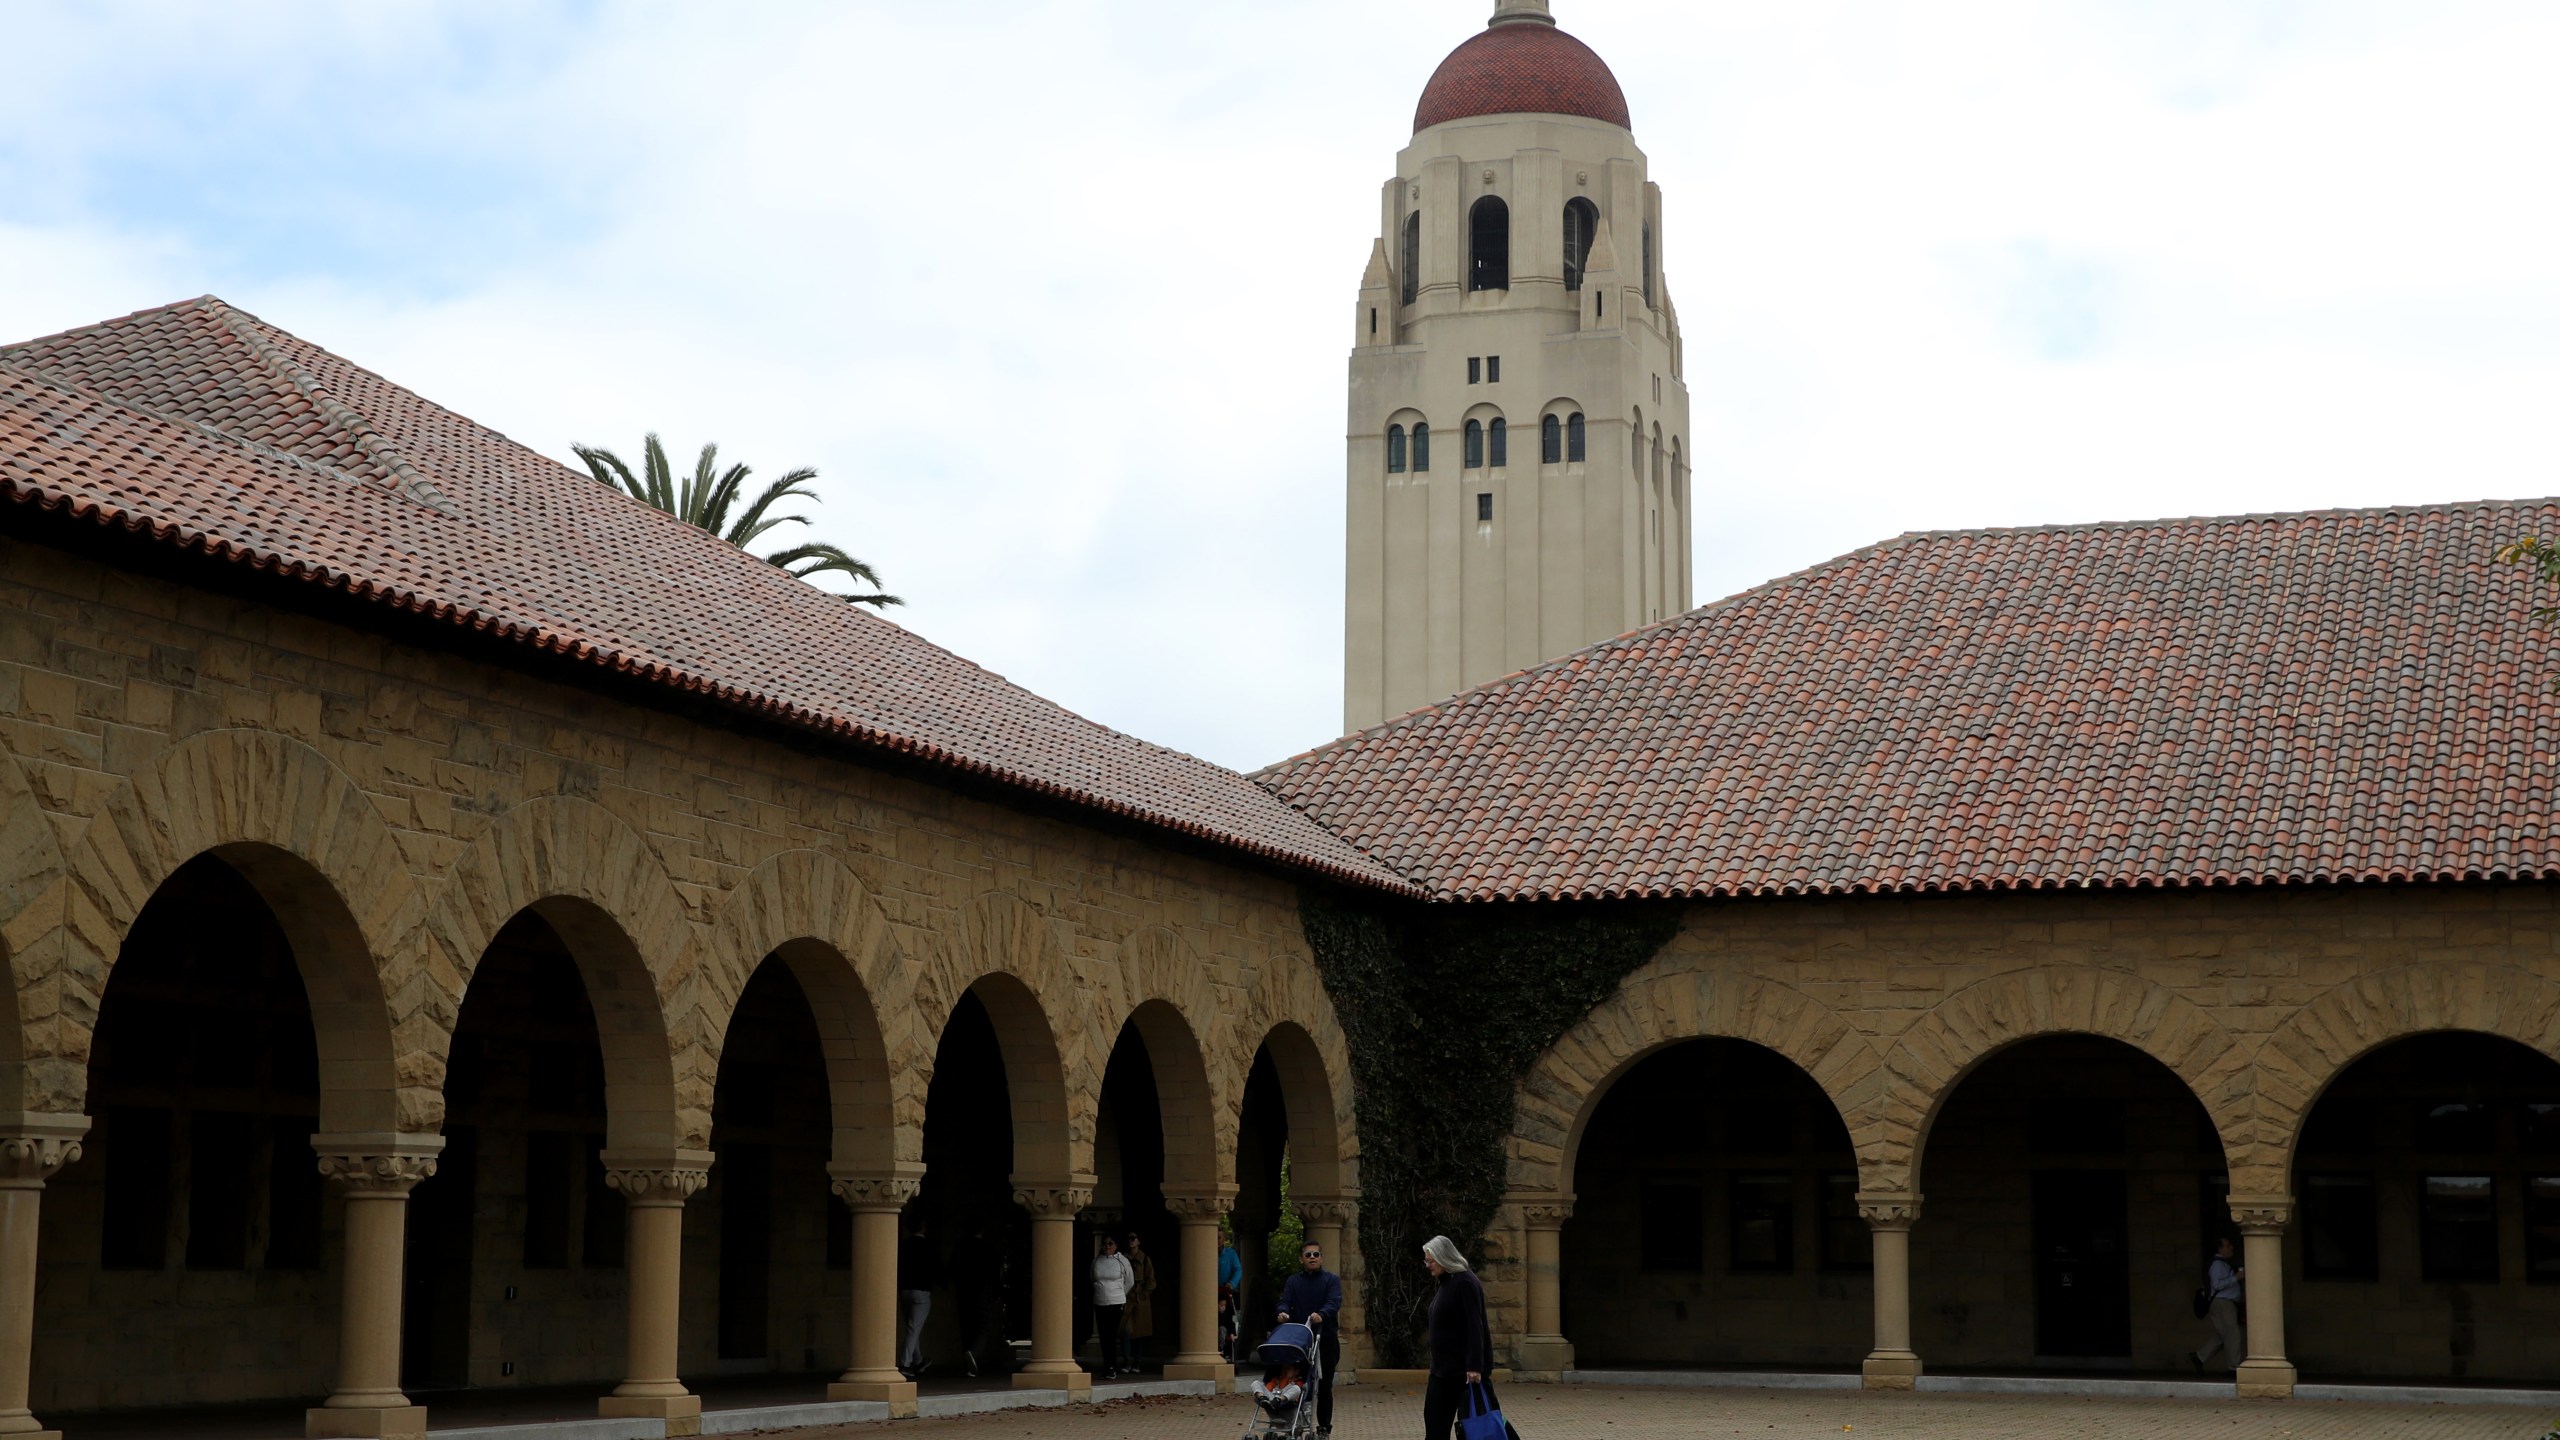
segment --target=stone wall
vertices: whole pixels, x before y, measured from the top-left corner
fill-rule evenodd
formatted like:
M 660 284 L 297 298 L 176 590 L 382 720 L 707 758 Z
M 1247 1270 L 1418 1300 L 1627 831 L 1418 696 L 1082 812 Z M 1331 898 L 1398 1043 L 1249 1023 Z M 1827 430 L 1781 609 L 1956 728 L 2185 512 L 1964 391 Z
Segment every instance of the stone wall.
M 574 951 L 602 1033 L 612 1149 L 705 1149 L 726 1023 L 749 974 L 784 949 L 820 1020 L 835 1100 L 834 1160 L 880 1174 L 918 1162 L 925 1091 L 942 1018 L 973 984 L 992 994 L 1015 1085 L 1016 1169 L 1065 1179 L 1090 1173 L 1102 1067 L 1126 1021 L 1138 1019 L 1168 1113 L 1168 1184 L 1232 1185 L 1244 1077 L 1267 1042 L 1287 1079 L 1301 1193 L 1351 1194 L 1358 1154 L 1342 1038 L 1300 932 L 1289 877 L 1023 810 L 461 657 L 0 538 L 0 939 L 13 979 L 0 1005 L 0 1112 L 80 1113 L 91 1037 L 123 936 L 164 878 L 197 854 L 218 853 L 250 879 L 292 940 L 319 1040 L 323 1132 L 432 1134 L 442 1125 L 448 1044 L 473 971 L 501 926 L 533 909 Z M 334 1306 L 293 1293 L 301 1324 L 276 1326 L 146 1395 L 86 1371 L 77 1336 L 126 1322 L 146 1299 L 92 1256 L 46 1255 L 35 1361 L 37 1410 L 312 1391 L 333 1349 Z M 594 1310 L 599 1338 L 621 1323 L 605 1293 L 551 1296 L 573 1273 L 536 1280 L 517 1305 Z M 703 1359 L 702 1276 L 688 1268 L 686 1363 Z M 48 1244 L 82 1224 L 75 1181 L 45 1216 Z M 564 1373 L 547 1361 L 517 1367 L 516 1383 Z M 329 1287 L 335 1275 L 316 1271 L 287 1285 Z M 134 1281 L 184 1290 L 201 1276 Z

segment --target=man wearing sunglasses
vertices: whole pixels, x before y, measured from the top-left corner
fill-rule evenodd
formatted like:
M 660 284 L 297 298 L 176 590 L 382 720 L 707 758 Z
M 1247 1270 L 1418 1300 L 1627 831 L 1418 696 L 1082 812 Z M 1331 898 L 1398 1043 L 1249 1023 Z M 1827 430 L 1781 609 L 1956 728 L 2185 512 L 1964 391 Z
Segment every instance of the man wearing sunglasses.
M 1330 1437 L 1333 1408 L 1333 1386 L 1340 1355 L 1338 1324 L 1344 1297 L 1340 1277 L 1324 1268 L 1322 1248 L 1308 1242 L 1300 1251 L 1301 1269 L 1284 1283 L 1277 1304 L 1277 1323 L 1299 1322 L 1309 1325 L 1318 1339 L 1320 1369 L 1317 1388 L 1317 1416 L 1319 1437 Z

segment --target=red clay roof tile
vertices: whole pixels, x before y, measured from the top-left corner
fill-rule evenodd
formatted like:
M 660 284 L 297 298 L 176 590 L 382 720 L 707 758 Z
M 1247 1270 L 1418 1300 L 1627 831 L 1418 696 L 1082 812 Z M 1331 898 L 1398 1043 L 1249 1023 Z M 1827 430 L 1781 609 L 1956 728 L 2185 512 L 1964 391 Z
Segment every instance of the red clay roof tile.
M 1473 900 L 2560 877 L 2550 795 L 2560 764 L 2560 708 L 2529 667 L 2548 641 L 2528 630 L 2529 578 L 2491 562 L 2496 545 L 2522 534 L 2560 532 L 2560 500 L 1905 536 L 1478 689 L 1259 772 L 1272 791 L 1439 896 Z
M 523 643 L 783 723 L 1360 885 L 1406 892 L 1406 883 L 1232 771 L 1094 724 L 912 634 L 209 296 L 0 350 L 0 500 L 0 524 L 32 507 L 79 517 Z

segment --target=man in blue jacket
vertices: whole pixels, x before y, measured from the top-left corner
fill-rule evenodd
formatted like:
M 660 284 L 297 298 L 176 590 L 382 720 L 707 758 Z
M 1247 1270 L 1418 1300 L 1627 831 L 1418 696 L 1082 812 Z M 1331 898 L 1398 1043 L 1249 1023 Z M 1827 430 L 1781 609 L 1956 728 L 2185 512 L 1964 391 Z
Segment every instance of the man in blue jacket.
M 1320 1367 L 1317 1395 L 1318 1435 L 1330 1436 L 1333 1407 L 1333 1387 L 1340 1356 L 1338 1325 L 1344 1296 L 1340 1277 L 1324 1268 L 1322 1250 L 1311 1241 L 1300 1249 L 1301 1270 L 1284 1282 L 1276 1308 L 1278 1323 L 1298 1322 L 1311 1326 L 1318 1340 Z

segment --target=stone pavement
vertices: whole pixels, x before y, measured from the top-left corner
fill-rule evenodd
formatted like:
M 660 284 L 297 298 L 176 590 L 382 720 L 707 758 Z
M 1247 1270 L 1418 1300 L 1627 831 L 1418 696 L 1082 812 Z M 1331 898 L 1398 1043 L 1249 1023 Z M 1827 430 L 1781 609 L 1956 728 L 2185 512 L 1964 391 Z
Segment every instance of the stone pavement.
M 1733 1436 L 1796 1440 L 1847 1435 L 1856 1440 L 2190 1440 L 2540 1440 L 2556 1418 L 2541 1411 L 2481 1406 L 2113 1399 L 1602 1387 L 1511 1386 L 1502 1399 L 1523 1440 L 1679 1440 Z M 1240 1397 L 1139 1401 L 792 1432 L 794 1440 L 881 1440 L 1240 1440 L 1251 1417 L 1250 1403 Z M 1420 1430 L 1420 1395 L 1413 1388 L 1353 1386 L 1339 1392 L 1335 1440 L 1415 1440 Z

